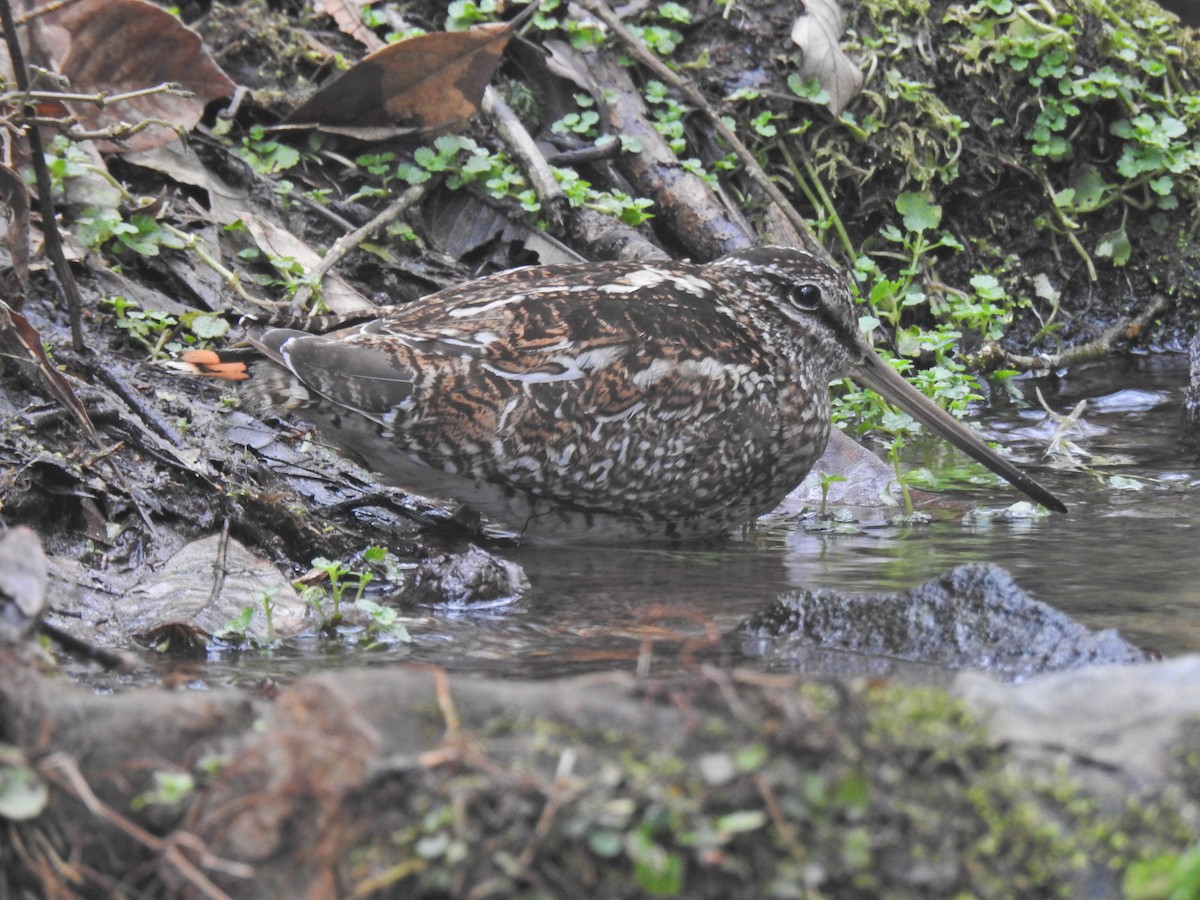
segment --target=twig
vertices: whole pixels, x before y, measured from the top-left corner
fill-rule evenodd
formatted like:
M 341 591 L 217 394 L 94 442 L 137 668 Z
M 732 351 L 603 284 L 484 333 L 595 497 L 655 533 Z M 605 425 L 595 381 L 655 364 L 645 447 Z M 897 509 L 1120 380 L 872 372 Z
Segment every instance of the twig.
M 42 620 L 38 626 L 39 631 L 65 651 L 80 659 L 97 663 L 105 669 L 125 673 L 133 671 L 137 661 L 132 655 L 116 652 L 88 643 Z
M 155 94 L 165 94 L 186 98 L 195 97 L 194 92 L 183 89 L 178 83 L 164 82 L 156 86 L 113 94 L 102 91 L 91 94 L 36 90 L 7 92 L 0 94 L 0 103 L 31 103 L 35 101 L 83 102 L 90 103 L 102 108 L 106 106 Z
M 200 893 L 211 900 L 228 900 L 228 895 L 208 878 L 180 852 L 177 843 L 196 844 L 193 836 L 177 835 L 175 840 L 163 840 L 104 804 L 94 793 L 80 771 L 74 759 L 61 751 L 45 757 L 38 765 L 39 773 L 82 803 L 91 814 L 106 821 L 149 850 L 160 855 L 175 868 Z M 255 873 L 252 867 L 213 856 L 200 846 L 199 851 L 200 865 L 221 871 L 231 876 L 246 879 L 252 878 Z
M 26 12 L 18 18 L 18 24 L 24 25 L 37 18 L 78 2 L 80 0 L 52 0 L 50 2 Z
M 296 291 L 292 303 L 302 309 L 312 295 L 314 285 L 319 285 L 324 277 L 352 251 L 376 232 L 397 219 L 411 207 L 422 199 L 427 190 L 427 183 L 410 187 L 388 207 L 368 222 L 354 231 L 339 238 L 322 258 L 320 262 L 308 273 L 307 282 Z
M 448 676 L 444 668 L 434 666 L 432 673 L 434 679 L 436 699 L 446 726 L 445 740 L 459 738 L 461 731 L 461 722 L 452 695 Z
M 781 840 L 796 860 L 803 860 L 805 856 L 804 849 L 798 838 L 796 830 L 787 819 L 773 790 L 760 771 L 753 776 L 753 780 Z
M 1117 342 L 1123 339 L 1133 339 L 1145 332 L 1155 318 L 1171 307 L 1171 300 L 1163 294 L 1154 294 L 1146 309 L 1137 316 L 1117 323 L 1105 331 L 1095 340 L 1069 348 L 1059 353 L 1034 356 L 1027 356 L 1003 352 L 1003 362 L 1008 366 L 1022 370 L 1047 371 L 1106 356 Z
M 228 287 L 247 303 L 267 309 L 280 309 L 289 305 L 282 301 L 271 301 L 254 296 L 246 291 L 237 272 L 230 270 L 208 252 L 207 244 L 195 234 L 184 231 L 166 222 L 159 222 L 160 226 L 185 243 L 185 248 L 195 253 L 198 259 L 222 277 Z
M 813 234 L 808 224 L 787 198 L 767 175 L 751 152 L 725 123 L 700 91 L 688 81 L 683 79 L 652 54 L 640 40 L 626 28 L 622 21 L 603 0 L 580 0 L 582 6 L 605 22 L 622 41 L 637 60 L 651 71 L 655 77 L 678 90 L 688 103 L 700 110 L 709 118 L 711 125 L 739 159 L 752 181 L 776 204 L 800 235 L 807 250 L 828 260 L 828 254 Z
M 550 792 L 534 829 L 534 836 L 540 841 L 548 834 L 563 798 L 564 790 L 573 771 L 577 756 L 576 750 L 569 746 L 562 750 Z M 517 860 L 517 867 L 523 871 L 531 865 L 537 852 L 537 843 L 532 840 L 527 843 Z
M 225 517 L 215 557 L 212 568 L 214 575 L 211 589 L 207 605 L 210 609 L 215 607 L 223 589 L 228 570 L 227 563 L 228 546 L 230 536 L 229 527 L 229 518 Z
M 89 140 L 107 140 L 119 143 L 152 126 L 167 128 L 175 132 L 179 138 L 186 137 L 187 131 L 178 124 L 162 119 L 148 118 L 133 124 L 122 122 L 106 128 L 93 131 L 71 128 L 64 131 L 65 135 L 72 140 L 82 141 Z
M 555 177 L 548 162 L 523 124 L 495 89 L 489 85 L 485 90 L 482 101 L 482 110 L 491 120 L 497 132 L 515 157 L 520 161 L 546 216 L 553 229 L 561 229 L 563 208 L 566 203 L 565 193 Z
M 29 127 L 24 130 L 30 147 L 31 162 L 34 168 L 39 207 L 42 219 L 45 248 L 67 299 L 73 350 L 81 353 L 85 348 L 82 326 L 83 299 L 65 255 L 56 222 L 51 179 L 45 159 L 45 150 L 38 127 Z M 4 36 L 18 88 L 22 92 L 28 93 L 30 86 L 26 67 L 9 0 L 0 0 L 0 22 L 4 29 Z M 26 107 L 24 115 L 33 115 L 33 108 Z

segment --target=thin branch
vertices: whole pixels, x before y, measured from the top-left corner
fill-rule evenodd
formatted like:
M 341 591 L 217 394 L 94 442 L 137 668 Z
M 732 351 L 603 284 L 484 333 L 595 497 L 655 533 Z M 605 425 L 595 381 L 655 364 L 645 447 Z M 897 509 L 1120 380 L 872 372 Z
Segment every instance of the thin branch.
M 1059 353 L 1033 356 L 1003 353 L 1003 363 L 1013 368 L 1022 370 L 1047 371 L 1069 366 L 1085 361 L 1104 357 L 1110 353 L 1118 341 L 1138 338 L 1151 325 L 1154 319 L 1171 307 L 1172 301 L 1164 295 L 1155 293 L 1146 309 L 1136 317 L 1125 319 L 1110 327 L 1095 340 L 1069 348 Z
M 35 174 L 39 207 L 42 217 L 45 248 L 67 299 L 72 339 L 72 347 L 75 352 L 82 352 L 85 348 L 82 325 L 83 299 L 63 250 L 62 240 L 57 228 L 50 173 L 46 164 L 44 147 L 38 127 L 27 127 L 25 131 L 30 147 L 31 160 Z M 30 87 L 28 75 L 9 0 L 0 0 L 0 19 L 17 85 L 20 91 L 28 94 Z M 25 115 L 32 115 L 32 108 L 25 108 Z
M 621 20 L 603 0 L 581 0 L 581 5 L 606 23 L 622 41 L 633 56 L 653 73 L 655 77 L 678 90 L 688 103 L 700 110 L 708 117 L 713 128 L 736 155 L 751 179 L 784 214 L 790 223 L 801 236 L 807 250 L 825 259 L 829 259 L 828 254 L 812 232 L 808 224 L 762 168 L 753 154 L 727 125 L 701 92 L 690 82 L 680 77 L 660 60 L 632 33 L 627 29 Z
M 546 216 L 549 223 L 556 229 L 561 227 L 563 207 L 567 204 L 565 193 L 555 177 L 549 164 L 534 140 L 518 117 L 493 87 L 489 86 L 485 89 L 481 107 L 514 157 L 520 161 Z
M 411 207 L 421 200 L 427 189 L 427 184 L 411 186 L 389 206 L 371 220 L 356 230 L 340 237 L 307 276 L 306 283 L 298 289 L 292 301 L 298 308 L 303 308 L 313 293 L 313 285 L 319 285 L 325 276 L 351 252 L 375 233 L 397 219 Z
M 287 306 L 287 302 L 267 300 L 248 293 L 242 284 L 239 274 L 225 266 L 209 252 L 206 242 L 195 234 L 185 231 L 165 222 L 159 222 L 162 228 L 186 243 L 184 248 L 193 251 L 199 260 L 222 277 L 227 287 L 248 304 L 266 309 L 278 310 Z
M 165 82 L 155 86 L 113 94 L 102 91 L 88 94 L 67 92 L 34 90 L 8 92 L 0 94 L 0 101 L 6 104 L 31 103 L 39 101 L 76 102 L 90 103 L 102 108 L 106 106 L 151 95 L 162 94 L 186 98 L 191 98 L 195 96 L 194 92 L 186 90 L 176 83 Z
M 57 752 L 48 756 L 37 765 L 39 773 L 83 804 L 92 815 L 109 823 L 147 849 L 162 856 L 200 893 L 211 900 L 227 900 L 228 896 L 179 851 L 178 843 L 193 843 L 181 834 L 170 840 L 161 839 L 111 808 L 97 797 L 87 782 L 74 759 L 65 753 Z M 201 865 L 244 879 L 252 878 L 255 872 L 250 866 L 215 857 L 202 847 L 197 847 Z
M 186 136 L 187 130 L 176 123 L 161 119 L 153 118 L 148 118 L 133 124 L 121 122 L 104 129 L 91 131 L 75 128 L 69 128 L 63 131 L 69 139 L 78 141 L 91 140 L 108 140 L 119 143 L 150 127 L 155 126 L 167 128 L 175 132 L 181 138 Z

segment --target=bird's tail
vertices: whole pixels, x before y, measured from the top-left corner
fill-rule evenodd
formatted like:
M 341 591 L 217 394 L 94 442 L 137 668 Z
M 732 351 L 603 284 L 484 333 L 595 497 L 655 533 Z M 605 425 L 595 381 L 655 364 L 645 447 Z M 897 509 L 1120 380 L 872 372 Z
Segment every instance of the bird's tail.
M 319 396 L 312 391 L 288 368 L 277 350 L 277 344 L 290 335 L 302 333 L 277 329 L 268 333 L 266 342 L 252 339 L 246 345 L 219 350 L 203 349 L 186 350 L 166 365 L 187 375 L 213 378 L 241 384 L 239 392 L 248 410 L 259 414 L 305 408 L 318 402 Z

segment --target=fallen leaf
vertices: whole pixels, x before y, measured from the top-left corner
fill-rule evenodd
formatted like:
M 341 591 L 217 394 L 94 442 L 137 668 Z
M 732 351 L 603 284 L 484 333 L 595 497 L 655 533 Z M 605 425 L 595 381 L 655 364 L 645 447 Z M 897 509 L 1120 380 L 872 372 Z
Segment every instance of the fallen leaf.
M 7 227 L 2 239 L 9 249 L 13 271 L 22 286 L 27 285 L 29 277 L 30 197 L 24 182 L 20 176 L 8 166 L 0 165 L 0 203 L 7 208 L 8 218 Z M 20 297 L 13 297 L 16 309 L 20 309 Z
M 273 256 L 294 260 L 308 273 L 320 262 L 321 256 L 297 236 L 263 216 L 244 211 L 239 216 L 261 250 Z M 322 283 L 321 297 L 330 310 L 340 315 L 347 315 L 374 308 L 374 304 L 338 275 L 330 273 L 326 275 Z
M 828 107 L 835 116 L 841 113 L 861 88 L 863 80 L 862 73 L 840 48 L 839 39 L 844 27 L 844 15 L 836 0 L 805 0 L 806 13 L 797 18 L 791 34 L 792 40 L 804 51 L 800 75 L 807 80 L 816 79 L 829 96 Z
M 58 72 L 70 79 L 71 92 L 118 94 L 172 82 L 195 94 L 188 98 L 158 92 L 102 106 L 87 102 L 67 101 L 66 106 L 87 130 L 100 130 L 124 122 L 132 124 L 145 119 L 161 119 L 188 131 L 199 122 L 209 101 L 232 94 L 236 85 L 211 58 L 198 35 L 164 10 L 144 0 L 82 0 L 37 18 L 32 37 Z M 101 151 L 112 152 L 149 149 L 175 140 L 178 136 L 171 127 L 153 125 L 121 142 L 97 141 Z
M 210 168 L 204 165 L 192 148 L 182 141 L 176 141 L 150 150 L 127 154 L 122 157 L 124 161 L 156 171 L 180 183 L 202 188 L 208 193 L 210 209 L 216 222 L 222 225 L 228 225 L 239 219 L 250 202 L 246 189 L 229 184 Z
M 478 26 L 462 32 L 438 32 L 415 37 L 375 51 L 318 92 L 280 123 L 284 128 L 318 127 L 322 130 L 372 140 L 418 133 L 430 137 L 460 129 L 478 110 L 485 89 L 500 62 L 501 57 L 519 19 L 510 22 Z
M 386 44 L 363 22 L 360 9 L 364 2 L 352 0 L 321 0 L 320 6 L 336 23 L 342 32 L 350 36 L 371 51 L 380 49 Z
M 58 370 L 47 356 L 39 333 L 23 316 L 4 301 L 0 299 L 0 357 L 17 367 L 46 394 L 60 402 L 70 413 L 96 446 L 103 446 L 83 403 L 78 399 L 69 382 Z

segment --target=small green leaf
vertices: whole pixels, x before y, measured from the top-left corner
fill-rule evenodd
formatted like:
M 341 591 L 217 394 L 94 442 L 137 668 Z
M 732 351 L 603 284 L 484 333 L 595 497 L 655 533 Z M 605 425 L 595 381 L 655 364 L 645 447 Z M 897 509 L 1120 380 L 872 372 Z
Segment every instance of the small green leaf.
M 223 337 L 229 332 L 229 323 L 219 316 L 209 313 L 186 313 L 181 316 L 184 323 L 195 336 L 203 340 L 211 340 Z
M 1090 165 L 1085 167 L 1074 180 L 1073 187 L 1075 194 L 1074 209 L 1081 212 L 1093 211 L 1102 205 L 1107 191 L 1113 186 L 1106 182 L 1096 167 Z
M 1151 189 L 1157 194 L 1164 197 L 1172 193 L 1174 185 L 1172 178 L 1168 175 L 1164 175 L 1158 178 L 1152 178 L 1148 183 Z
M 23 821 L 35 818 L 41 814 L 48 802 L 48 789 L 34 768 L 30 766 L 19 748 L 5 744 L 0 744 L 0 817 L 15 821 Z
M 620 832 L 605 829 L 592 831 L 588 833 L 587 839 L 589 847 L 593 853 L 605 859 L 611 859 L 616 857 L 620 854 L 623 844 L 622 836 Z
M 767 821 L 766 814 L 760 810 L 744 810 L 731 813 L 718 817 L 715 822 L 716 828 L 721 832 L 727 834 L 734 834 L 757 830 L 765 825 Z
M 222 636 L 228 634 L 244 636 L 248 628 L 253 616 L 254 610 L 253 606 L 247 606 L 236 616 L 228 621 L 224 627 L 218 632 L 218 636 Z
M 1132 247 L 1124 227 L 1124 225 L 1102 236 L 1097 243 L 1095 250 L 1096 255 L 1105 258 L 1110 258 L 1114 265 L 1122 266 L 1127 263 L 1131 255 Z
M 905 227 L 909 232 L 919 233 L 936 228 L 941 224 L 942 208 L 933 202 L 930 194 L 923 192 L 907 192 L 899 195 L 896 200 L 896 209 L 903 217 Z

